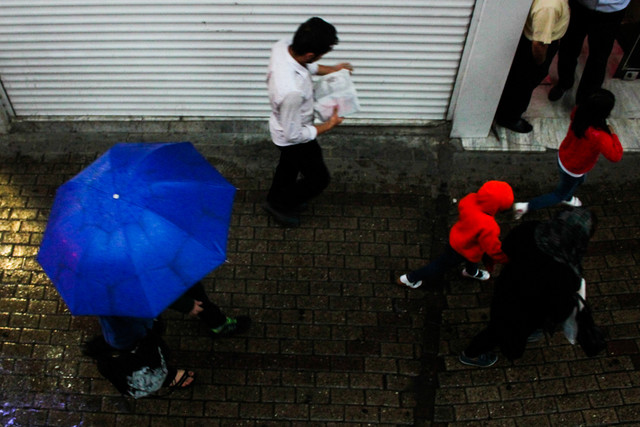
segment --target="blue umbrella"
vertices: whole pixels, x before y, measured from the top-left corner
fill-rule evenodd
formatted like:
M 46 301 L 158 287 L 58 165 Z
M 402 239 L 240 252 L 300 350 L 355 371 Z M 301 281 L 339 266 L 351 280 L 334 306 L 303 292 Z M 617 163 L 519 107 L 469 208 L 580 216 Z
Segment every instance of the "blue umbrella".
M 228 232 L 235 188 L 197 152 L 190 142 L 177 143 L 118 143 L 88 167 L 58 189 L 38 255 L 39 262 L 74 315 L 106 315 L 154 318 L 200 279 L 225 261 Z

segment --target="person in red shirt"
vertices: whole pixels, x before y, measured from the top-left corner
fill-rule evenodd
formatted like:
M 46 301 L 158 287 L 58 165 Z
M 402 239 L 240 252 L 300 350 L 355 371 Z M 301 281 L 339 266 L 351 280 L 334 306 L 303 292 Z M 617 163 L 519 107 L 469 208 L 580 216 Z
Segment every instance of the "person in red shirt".
M 479 263 L 485 253 L 495 262 L 504 264 L 508 260 L 501 247 L 500 234 L 500 228 L 495 219 L 495 215 L 501 211 L 509 210 L 513 204 L 514 196 L 511 186 L 505 182 L 499 181 L 488 181 L 475 193 L 471 193 L 461 199 L 458 205 L 459 218 L 450 230 L 449 239 L 449 244 L 442 255 L 424 267 L 401 276 L 396 280 L 399 285 L 414 288 L 421 286 L 423 280 L 430 280 L 439 278 L 448 270 L 464 262 L 466 267 L 462 270 L 462 276 L 483 281 L 488 280 L 490 276 L 489 272 L 478 268 Z
M 567 134 L 559 147 L 558 158 L 558 164 L 560 175 L 560 180 L 556 188 L 551 192 L 537 197 L 527 202 L 514 203 L 514 213 L 515 219 L 520 219 L 525 213 L 530 212 L 561 203 L 575 207 L 581 206 L 582 202 L 574 194 L 579 185 L 585 181 L 586 174 L 595 166 L 600 154 L 612 162 L 617 162 L 621 160 L 623 151 L 620 141 L 612 128 L 607 124 L 607 120 L 615 104 L 615 96 L 609 91 L 605 89 L 598 89 L 575 108 L 571 114 L 571 123 Z

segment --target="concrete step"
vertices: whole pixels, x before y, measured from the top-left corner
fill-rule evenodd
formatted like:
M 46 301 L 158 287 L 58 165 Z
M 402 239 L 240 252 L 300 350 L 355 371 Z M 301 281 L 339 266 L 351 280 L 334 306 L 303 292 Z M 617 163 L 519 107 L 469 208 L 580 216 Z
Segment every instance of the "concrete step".
M 532 132 L 525 134 L 514 132 L 494 124 L 488 137 L 484 138 L 461 138 L 463 149 L 470 151 L 502 151 L 525 152 L 541 152 L 549 150 L 556 150 L 566 135 L 569 125 L 569 118 L 547 117 L 527 118 L 534 128 Z M 640 119 L 616 117 L 609 120 L 610 125 L 614 128 L 623 146 L 625 152 L 640 152 Z

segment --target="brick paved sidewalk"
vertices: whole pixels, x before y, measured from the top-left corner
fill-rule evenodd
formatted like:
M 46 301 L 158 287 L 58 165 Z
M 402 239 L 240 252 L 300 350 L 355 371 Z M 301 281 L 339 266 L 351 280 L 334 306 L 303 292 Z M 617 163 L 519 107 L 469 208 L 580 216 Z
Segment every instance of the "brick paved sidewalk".
M 241 171 L 223 171 L 239 189 L 234 207 L 227 262 L 205 280 L 212 299 L 230 314 L 250 314 L 255 321 L 247 336 L 213 342 L 195 321 L 167 311 L 166 341 L 173 350 L 172 361 L 197 372 L 197 384 L 190 390 L 175 392 L 170 398 L 124 399 L 101 377 L 91 360 L 81 355 L 79 345 L 99 331 L 95 318 L 71 316 L 37 263 L 35 258 L 55 189 L 93 159 L 82 155 L 37 159 L 26 157 L 3 159 L 0 168 L 1 209 L 0 213 L 2 282 L 0 322 L 2 337 L 2 418 L 4 425 L 94 426 L 125 425 L 286 425 L 339 422 L 413 425 L 416 402 L 413 383 L 421 368 L 423 314 L 419 295 L 409 296 L 406 291 L 390 283 L 396 272 L 405 270 L 409 259 L 415 264 L 430 241 L 423 213 L 426 204 L 424 194 L 377 194 L 362 188 L 341 188 L 338 184 L 312 204 L 299 229 L 285 229 L 275 225 L 260 207 L 264 197 L 264 183 L 244 177 Z
M 457 354 L 486 321 L 493 282 L 480 284 L 449 275 L 444 285 L 422 290 L 405 290 L 390 283 L 397 274 L 419 266 L 440 250 L 456 211 L 448 196 L 432 198 L 432 188 L 397 179 L 388 185 L 347 179 L 341 168 L 328 191 L 312 204 L 299 229 L 278 228 L 260 209 L 268 183 L 265 175 L 250 173 L 231 162 L 213 162 L 239 189 L 234 207 L 227 262 L 204 280 L 213 300 L 230 314 L 250 314 L 255 321 L 247 336 L 212 342 L 196 321 L 167 311 L 167 339 L 174 363 L 197 371 L 197 383 L 192 389 L 176 392 L 168 398 L 124 399 L 100 376 L 91 360 L 81 355 L 79 344 L 99 331 L 95 318 L 71 317 L 55 290 L 34 259 L 56 187 L 94 160 L 91 155 L 46 155 L 37 157 L 0 157 L 0 274 L 1 392 L 3 425 L 94 426 L 206 426 L 229 425 L 268 426 L 323 425 L 595 425 L 640 422 L 639 332 L 640 186 L 637 176 L 624 183 L 587 183 L 579 196 L 600 216 L 600 225 L 586 261 L 588 292 L 597 319 L 611 338 L 606 355 L 591 359 L 556 336 L 530 346 L 523 359 L 513 364 L 503 359 L 490 369 L 465 368 L 457 362 Z M 490 172 L 486 169 L 467 178 L 457 175 L 451 192 L 455 197 L 475 189 L 479 177 Z M 541 189 L 537 186 L 518 188 L 520 196 L 534 195 Z M 513 223 L 508 216 L 500 216 L 506 231 Z M 545 218 L 551 211 L 541 211 L 534 217 Z M 492 157 L 483 167 L 491 168 Z
M 472 337 L 486 325 L 492 284 L 452 282 L 446 290 L 447 307 L 443 313 L 440 355 L 444 361 L 444 368 L 438 375 L 439 387 L 436 400 L 435 420 L 455 425 L 558 426 L 640 424 L 639 372 L 640 362 L 638 321 L 640 317 L 640 294 L 638 288 L 640 272 L 640 186 L 637 181 L 619 184 L 605 183 L 586 186 L 579 190 L 584 203 L 596 213 L 599 219 L 599 227 L 591 243 L 584 264 L 588 298 L 591 304 L 596 322 L 606 330 L 609 338 L 606 353 L 596 358 L 587 358 L 579 346 L 571 346 L 560 332 L 537 343 L 530 344 L 522 359 L 512 363 L 502 358 L 492 368 L 474 369 L 461 365 L 456 358 Z M 548 219 L 554 210 L 550 209 L 530 215 L 530 219 Z

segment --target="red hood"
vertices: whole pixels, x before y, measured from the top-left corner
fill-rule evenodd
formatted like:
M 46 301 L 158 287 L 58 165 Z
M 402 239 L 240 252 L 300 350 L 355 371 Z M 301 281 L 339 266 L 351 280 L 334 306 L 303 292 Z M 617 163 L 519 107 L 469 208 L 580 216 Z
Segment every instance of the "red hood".
M 451 229 L 449 239 L 451 247 L 466 259 L 472 262 L 479 262 L 485 253 L 497 262 L 504 263 L 509 259 L 501 250 L 500 229 L 494 217 L 497 212 L 510 209 L 514 200 L 513 191 L 507 183 L 499 181 L 488 181 L 475 193 L 470 193 L 461 200 L 458 206 L 459 218 Z
M 514 197 L 512 189 L 506 182 L 500 181 L 488 181 L 475 193 L 475 197 L 471 197 L 469 201 L 481 211 L 494 217 L 497 212 L 510 209 L 514 201 Z M 461 210 L 467 207 L 460 206 Z M 472 209 L 474 207 L 468 206 Z

